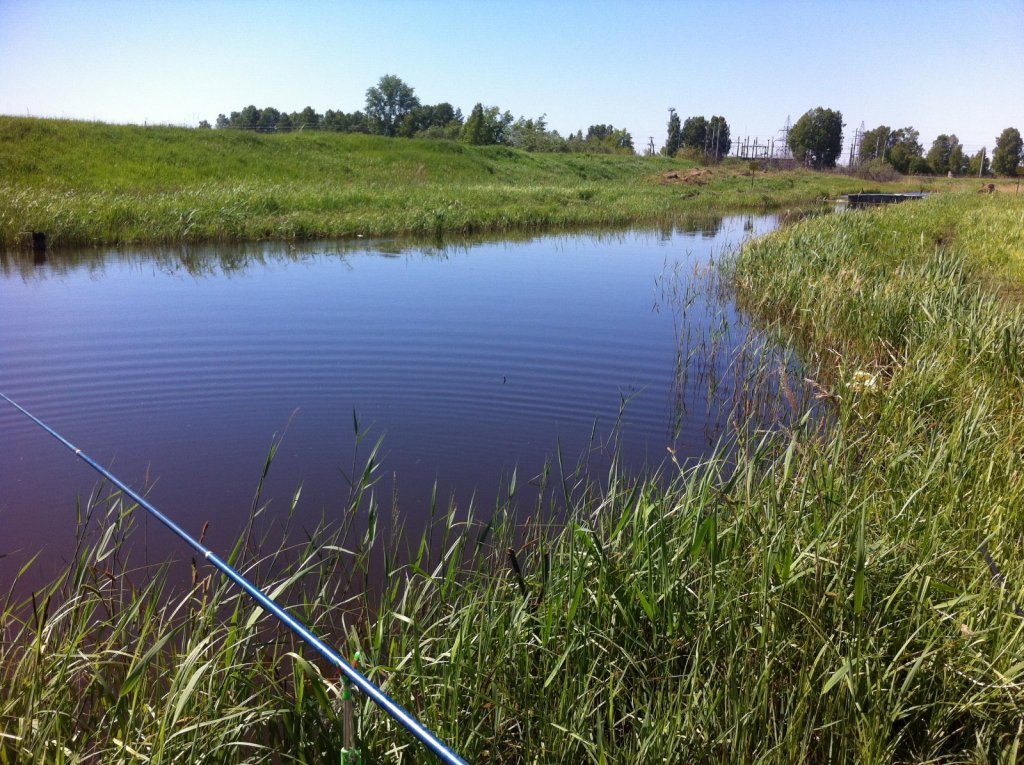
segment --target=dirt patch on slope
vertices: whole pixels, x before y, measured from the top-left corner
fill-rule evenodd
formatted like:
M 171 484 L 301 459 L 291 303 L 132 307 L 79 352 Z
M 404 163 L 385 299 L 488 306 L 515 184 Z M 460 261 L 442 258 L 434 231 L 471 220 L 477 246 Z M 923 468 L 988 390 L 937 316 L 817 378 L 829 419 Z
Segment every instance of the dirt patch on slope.
M 694 168 L 684 171 L 672 170 L 666 171 L 661 175 L 660 182 L 666 185 L 678 184 L 695 185 L 703 185 L 711 181 L 714 175 L 710 170 L 703 168 Z

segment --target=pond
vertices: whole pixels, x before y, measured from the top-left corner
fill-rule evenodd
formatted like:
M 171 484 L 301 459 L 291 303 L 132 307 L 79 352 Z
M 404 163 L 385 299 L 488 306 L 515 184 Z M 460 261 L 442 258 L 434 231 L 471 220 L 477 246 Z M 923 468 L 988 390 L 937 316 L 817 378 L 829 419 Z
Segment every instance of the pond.
M 207 524 L 206 545 L 224 551 L 244 527 L 274 434 L 282 439 L 263 494 L 271 514 L 287 515 L 297 488 L 302 487 L 292 523 L 306 526 L 343 511 L 349 491 L 345 476 L 382 436 L 380 499 L 414 530 L 423 524 L 435 489 L 440 505 L 474 506 L 486 516 L 515 471 L 525 511 L 536 502 L 536 478 L 560 450 L 566 462 L 606 463 L 617 449 L 626 468 L 639 470 L 663 463 L 670 448 L 681 460 L 706 454 L 722 434 L 724 406 L 740 384 L 725 355 L 691 370 L 694 347 L 751 345 L 753 329 L 714 282 L 713 262 L 745 238 L 776 226 L 775 216 L 735 216 L 667 230 L 590 235 L 541 235 L 529 239 L 421 246 L 374 242 L 55 253 L 43 258 L 21 253 L 0 255 L 0 388 L 134 487 L 193 534 Z M 8 583 L 31 556 L 42 551 L 36 569 L 44 579 L 58 571 L 74 549 L 76 505 L 97 486 L 98 476 L 9 405 L 1 404 L 0 420 L 0 585 Z M 138 520 L 146 559 L 187 556 L 181 545 L 155 523 Z M 357 450 L 354 420 L 365 435 Z

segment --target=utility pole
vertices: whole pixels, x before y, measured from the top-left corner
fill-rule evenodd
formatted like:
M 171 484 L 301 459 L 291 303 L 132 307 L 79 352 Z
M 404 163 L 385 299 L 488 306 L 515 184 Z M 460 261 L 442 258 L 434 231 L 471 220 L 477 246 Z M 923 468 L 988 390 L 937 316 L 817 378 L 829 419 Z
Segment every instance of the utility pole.
M 859 163 L 862 159 L 861 154 L 862 142 L 865 131 L 865 124 L 862 120 L 860 127 L 855 131 L 850 148 L 850 153 L 849 166 L 853 167 L 855 163 Z
M 791 127 L 791 119 L 790 115 L 787 115 L 785 126 L 780 132 L 782 135 L 782 158 L 786 159 L 790 159 L 790 153 L 788 141 L 788 137 Z

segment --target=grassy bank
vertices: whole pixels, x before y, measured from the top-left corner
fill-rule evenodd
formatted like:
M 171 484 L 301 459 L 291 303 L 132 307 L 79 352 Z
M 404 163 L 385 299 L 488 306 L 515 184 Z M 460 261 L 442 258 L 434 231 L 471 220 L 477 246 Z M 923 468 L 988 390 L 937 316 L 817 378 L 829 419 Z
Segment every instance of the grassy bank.
M 1024 258 L 1024 206 L 1018 198 L 971 194 L 806 220 L 747 246 L 728 268 L 742 303 L 774 332 L 801 348 L 829 427 L 808 418 L 788 429 L 758 432 L 739 419 L 729 449 L 699 465 L 675 468 L 667 484 L 613 473 L 597 484 L 553 469 L 551 487 L 574 508 L 563 526 L 516 534 L 442 513 L 436 533 L 401 567 L 384 540 L 342 529 L 316 531 L 297 548 L 262 550 L 255 535 L 241 541 L 232 558 L 262 583 L 279 571 L 267 586 L 346 651 L 362 649 L 372 677 L 472 762 L 1006 762 L 1019 758 L 1024 706 L 1024 529 L 1021 436 L 1024 431 L 1024 324 L 1018 290 Z M 7 602 L 0 613 L 0 762 L 337 762 L 340 724 L 338 679 L 310 664 L 299 647 L 199 566 L 193 590 L 168 594 L 157 574 L 135 570 L 118 543 L 131 522 L 116 499 L 98 504 L 68 578 L 24 603 Z M 360 733 L 368 753 L 379 763 L 432 761 L 379 712 L 360 701 Z M 366 602 L 348 596 L 373 552 L 387 569 L 386 585 Z M 790 380 L 780 391 L 797 408 L 809 408 Z M 516 548 L 522 578 L 508 565 L 507 548 Z
M 53 246 L 409 235 L 428 236 L 579 226 L 621 226 L 672 221 L 678 216 L 704 212 L 801 207 L 865 186 L 861 180 L 810 172 L 756 173 L 752 180 L 745 162 L 690 174 L 694 164 L 681 160 L 603 155 L 532 154 L 503 147 L 474 147 L 446 141 L 396 140 L 374 136 L 305 132 L 279 135 L 0 117 L 0 246 L 15 247 L 28 231 L 44 231 Z

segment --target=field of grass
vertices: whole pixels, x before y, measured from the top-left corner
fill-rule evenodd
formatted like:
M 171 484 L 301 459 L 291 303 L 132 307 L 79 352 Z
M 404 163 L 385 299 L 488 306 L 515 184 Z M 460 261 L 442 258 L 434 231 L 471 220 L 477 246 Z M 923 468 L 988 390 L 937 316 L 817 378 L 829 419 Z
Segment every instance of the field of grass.
M 801 348 L 822 420 L 808 415 L 791 427 L 759 432 L 738 410 L 732 439 L 718 455 L 652 482 L 615 472 L 596 481 L 554 465 L 549 487 L 573 509 L 561 524 L 515 531 L 440 510 L 436 532 L 402 565 L 389 542 L 346 526 L 314 532 L 296 548 L 262 550 L 255 534 L 241 541 L 231 558 L 345 651 L 362 650 L 370 676 L 471 762 L 1011 763 L 1018 761 L 1024 732 L 1024 454 L 1024 323 L 1018 295 L 1024 256 L 1024 204 L 1019 197 L 969 194 L 805 220 L 746 246 L 726 268 L 742 304 L 780 338 Z M 190 592 L 168 592 L 157 572 L 135 570 L 120 546 L 131 520 L 118 498 L 92 507 L 80 554 L 63 581 L 25 603 L 8 599 L 0 613 L 0 762 L 338 762 L 339 682 L 200 564 Z M 433 761 L 384 715 L 361 700 L 358 728 L 368 762 Z M 782 396 L 797 410 L 813 411 L 793 380 L 750 395 Z M 372 558 L 387 574 L 372 595 L 355 595 Z M 367 512 L 370 469 L 345 518 Z M 508 548 L 515 549 L 522 576 L 509 567 Z
M 752 182 L 746 163 L 726 164 L 700 180 L 685 177 L 692 161 L 607 155 L 533 154 L 499 146 L 475 147 L 457 143 L 309 132 L 269 135 L 238 131 L 132 126 L 0 116 L 0 247 L 14 247 L 32 230 L 46 233 L 52 246 L 393 236 L 400 235 L 432 236 L 559 227 L 593 227 L 664 223 L 693 213 L 806 207 L 865 186 L 864 180 L 809 172 L 757 172 Z M 666 182 L 662 174 L 675 170 L 684 177 Z

